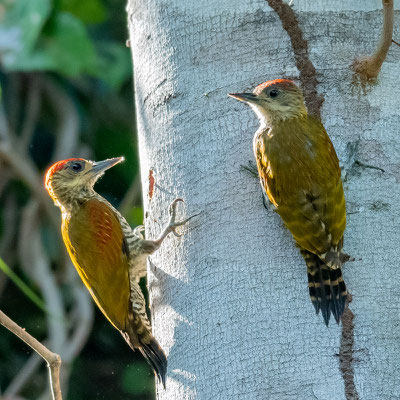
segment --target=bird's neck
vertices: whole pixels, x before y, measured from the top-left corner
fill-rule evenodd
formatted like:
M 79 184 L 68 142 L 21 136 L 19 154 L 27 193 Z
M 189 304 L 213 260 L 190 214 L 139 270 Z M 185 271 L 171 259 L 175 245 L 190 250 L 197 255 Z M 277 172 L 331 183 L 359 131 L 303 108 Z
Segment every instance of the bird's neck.
M 93 198 L 102 197 L 97 193 L 96 193 L 92 187 L 82 187 L 79 191 L 71 190 L 57 190 L 57 194 L 55 200 L 56 205 L 60 207 L 63 216 L 73 214 L 74 210 L 78 209 L 87 201 Z
M 267 118 L 261 119 L 260 117 L 260 126 L 257 132 L 261 132 L 264 133 L 268 132 L 270 136 L 273 132 L 280 131 L 282 127 L 300 124 L 307 120 L 308 116 L 307 112 L 304 113 L 300 113 L 294 114 L 290 117 L 282 118 L 278 115 Z
M 304 105 L 300 105 L 302 106 L 296 107 L 288 108 L 284 110 L 267 110 L 261 107 L 255 106 L 254 105 L 253 109 L 257 115 L 260 122 L 260 129 L 264 130 L 272 127 L 283 122 L 294 120 L 301 118 L 307 117 L 307 111 Z

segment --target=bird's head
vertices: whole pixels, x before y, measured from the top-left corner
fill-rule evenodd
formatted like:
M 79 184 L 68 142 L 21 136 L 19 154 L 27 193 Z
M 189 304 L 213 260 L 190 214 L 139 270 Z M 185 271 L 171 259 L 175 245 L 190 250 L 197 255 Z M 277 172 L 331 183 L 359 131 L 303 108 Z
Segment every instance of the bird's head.
M 56 162 L 47 171 L 45 178 L 45 187 L 56 205 L 63 209 L 69 209 L 77 203 L 81 202 L 95 194 L 93 187 L 95 183 L 104 173 L 108 169 L 124 160 L 124 157 L 117 157 L 98 162 L 94 162 L 80 158 L 72 158 Z
M 268 81 L 257 86 L 252 93 L 230 93 L 229 96 L 246 103 L 250 105 L 259 117 L 260 121 L 263 125 L 270 125 L 277 121 L 282 121 L 308 114 L 307 113 L 302 92 L 291 80 L 283 79 Z

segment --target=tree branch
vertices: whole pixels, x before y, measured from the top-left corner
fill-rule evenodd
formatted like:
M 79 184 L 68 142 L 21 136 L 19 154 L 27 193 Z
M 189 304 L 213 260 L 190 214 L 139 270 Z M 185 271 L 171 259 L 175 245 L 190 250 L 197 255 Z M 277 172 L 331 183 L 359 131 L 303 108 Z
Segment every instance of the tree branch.
M 32 336 L 8 317 L 0 309 L 0 324 L 12 332 L 22 340 L 46 361 L 49 369 L 51 391 L 53 400 L 62 400 L 59 375 L 60 377 L 61 357 L 57 354 L 52 352 L 48 349 Z
M 379 44 L 375 52 L 372 56 L 360 56 L 354 60 L 351 67 L 359 76 L 362 81 L 370 81 L 376 79 L 383 63 L 387 55 L 390 46 L 392 42 L 393 27 L 394 1 L 392 0 L 382 0 L 384 17 L 383 15 L 383 26 Z

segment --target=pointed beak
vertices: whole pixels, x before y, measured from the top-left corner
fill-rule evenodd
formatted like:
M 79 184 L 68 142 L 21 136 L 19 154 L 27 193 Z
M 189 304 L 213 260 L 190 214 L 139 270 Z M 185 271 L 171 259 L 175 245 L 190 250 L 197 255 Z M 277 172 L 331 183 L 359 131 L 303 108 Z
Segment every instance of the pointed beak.
M 119 163 L 124 161 L 124 157 L 114 157 L 116 158 L 112 158 L 97 162 L 93 162 L 91 172 L 92 172 L 97 176 L 98 176 L 104 173 L 105 171 Z
M 240 101 L 248 103 L 257 103 L 258 101 L 258 99 L 256 95 L 252 93 L 229 93 L 228 96 L 229 96 Z

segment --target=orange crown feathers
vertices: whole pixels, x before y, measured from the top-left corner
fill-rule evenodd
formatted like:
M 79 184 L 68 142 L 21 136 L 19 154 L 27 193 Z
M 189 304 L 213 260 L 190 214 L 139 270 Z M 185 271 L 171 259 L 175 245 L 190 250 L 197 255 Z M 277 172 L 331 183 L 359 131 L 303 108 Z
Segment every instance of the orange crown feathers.
M 58 171 L 63 169 L 65 165 L 66 164 L 71 161 L 84 161 L 84 159 L 80 158 L 71 158 L 63 160 L 62 160 L 55 163 L 48 169 L 45 175 L 44 183 L 46 188 L 49 192 L 50 193 L 51 188 L 50 183 L 52 176 Z
M 254 92 L 260 93 L 262 91 L 266 88 L 273 85 L 276 85 L 284 89 L 298 89 L 294 82 L 288 79 L 277 79 L 275 80 L 271 80 L 263 83 L 257 86 L 254 90 Z

